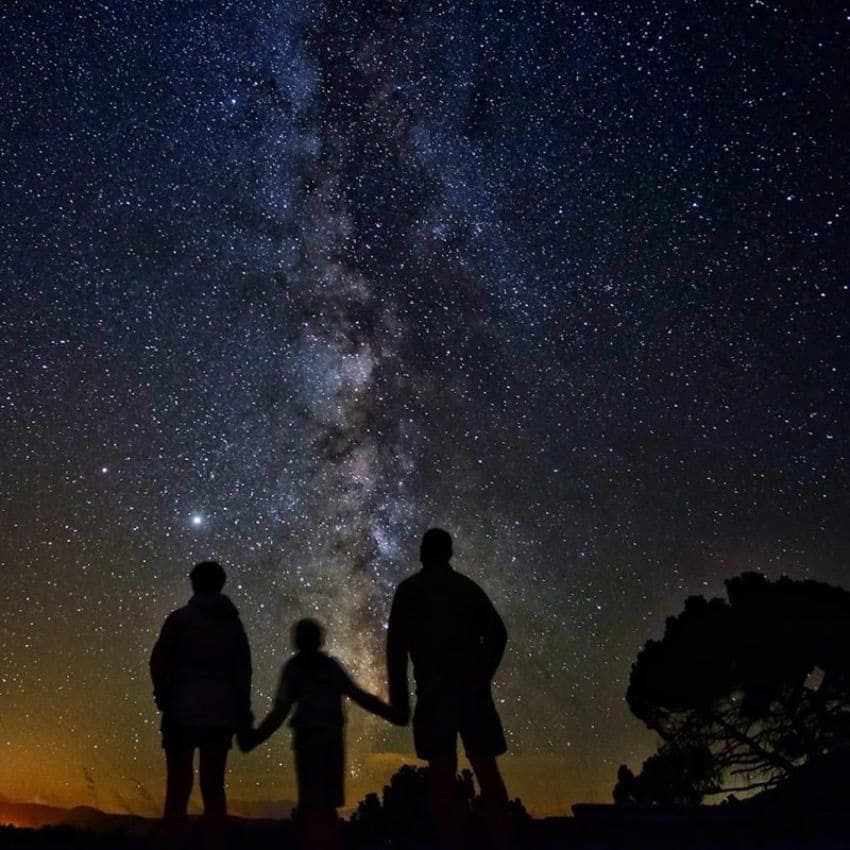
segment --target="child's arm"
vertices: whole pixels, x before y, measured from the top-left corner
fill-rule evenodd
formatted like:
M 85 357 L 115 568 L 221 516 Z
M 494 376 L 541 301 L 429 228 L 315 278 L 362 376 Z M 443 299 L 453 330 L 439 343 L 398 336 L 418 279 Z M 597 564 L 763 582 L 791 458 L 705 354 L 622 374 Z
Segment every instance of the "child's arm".
M 390 706 L 380 698 L 359 688 L 356 684 L 352 682 L 351 687 L 347 694 L 352 700 L 367 711 L 387 720 L 392 720 L 392 712 Z
M 257 728 L 244 734 L 240 746 L 246 753 L 251 751 L 266 740 L 279 729 L 286 719 L 293 704 L 293 700 L 285 692 L 279 693 L 273 707 Z
M 395 714 L 390 706 L 380 698 L 362 689 L 347 676 L 347 686 L 345 692 L 348 697 L 367 711 L 392 722 L 396 722 L 395 718 Z

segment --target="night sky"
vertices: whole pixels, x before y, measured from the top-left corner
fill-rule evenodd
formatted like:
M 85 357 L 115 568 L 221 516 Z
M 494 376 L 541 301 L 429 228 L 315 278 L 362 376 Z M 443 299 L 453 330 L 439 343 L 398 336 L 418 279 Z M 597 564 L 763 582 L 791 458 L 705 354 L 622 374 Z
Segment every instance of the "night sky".
M 511 638 L 495 687 L 511 750 L 503 761 L 510 789 L 536 813 L 566 812 L 571 802 L 609 799 L 619 763 L 637 768 L 655 744 L 623 702 L 631 662 L 690 593 L 720 594 L 723 579 L 749 568 L 849 585 L 850 4 L 842 2 L 456 2 L 331 0 L 3 2 L 0 7 L 3 102 L 0 129 L 0 796 L 156 814 L 163 794 L 164 766 L 146 662 L 163 618 L 189 597 L 188 570 L 199 559 L 221 559 L 254 649 L 256 714 L 268 708 L 294 619 L 309 614 L 327 623 L 329 647 L 363 684 L 385 694 L 384 630 L 394 586 L 416 568 L 421 532 L 438 524 L 455 534 L 455 566 L 480 582 L 504 616 Z M 352 805 L 413 757 L 411 734 L 350 708 L 348 804 Z M 235 801 L 292 799 L 295 794 L 289 734 L 284 730 L 258 752 L 231 757 L 230 795 Z

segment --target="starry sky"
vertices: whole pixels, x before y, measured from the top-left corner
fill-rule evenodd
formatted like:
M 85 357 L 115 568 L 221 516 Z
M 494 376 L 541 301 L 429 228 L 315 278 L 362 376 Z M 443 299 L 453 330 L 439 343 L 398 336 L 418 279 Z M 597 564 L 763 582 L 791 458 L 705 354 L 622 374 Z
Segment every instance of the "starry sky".
M 432 524 L 455 535 L 455 566 L 480 582 L 504 616 L 511 639 L 495 688 L 511 751 L 502 761 L 510 790 L 538 814 L 565 813 L 572 802 L 608 800 L 619 763 L 638 766 L 655 744 L 623 702 L 630 666 L 640 648 L 693 593 L 720 594 L 723 580 L 747 568 L 850 585 L 848 522 L 850 247 L 850 5 L 843 2 L 612 2 L 473 0 L 254 0 L 85 0 L 57 4 L 7 0 L 0 7 L 4 101 L 0 120 L 0 796 L 156 814 L 161 803 L 164 767 L 146 662 L 163 618 L 189 597 L 188 571 L 197 559 L 219 558 L 253 646 L 256 713 L 268 707 L 293 620 L 309 613 L 328 625 L 328 646 L 364 685 L 384 694 L 383 631 L 396 582 L 417 568 L 418 538 Z M 379 787 L 413 753 L 410 733 L 350 709 L 348 803 Z M 242 808 L 295 797 L 288 732 L 281 732 L 259 752 L 231 757 L 230 795 Z

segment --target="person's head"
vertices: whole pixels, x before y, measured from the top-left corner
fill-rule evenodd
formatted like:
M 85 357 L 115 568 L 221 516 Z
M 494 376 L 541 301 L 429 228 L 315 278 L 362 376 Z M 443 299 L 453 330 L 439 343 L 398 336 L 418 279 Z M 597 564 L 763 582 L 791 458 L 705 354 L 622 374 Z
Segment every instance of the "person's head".
M 420 548 L 420 559 L 423 564 L 430 563 L 445 563 L 449 561 L 453 553 L 451 535 L 445 530 L 438 528 L 431 528 L 423 536 Z
M 190 573 L 190 580 L 194 593 L 203 593 L 203 592 L 214 593 L 220 592 L 225 584 L 226 578 L 225 572 L 219 563 L 215 561 L 204 561 L 195 565 Z
M 324 629 L 317 621 L 309 618 L 305 618 L 297 621 L 292 628 L 292 642 L 295 649 L 300 652 L 315 652 L 323 645 L 324 639 Z

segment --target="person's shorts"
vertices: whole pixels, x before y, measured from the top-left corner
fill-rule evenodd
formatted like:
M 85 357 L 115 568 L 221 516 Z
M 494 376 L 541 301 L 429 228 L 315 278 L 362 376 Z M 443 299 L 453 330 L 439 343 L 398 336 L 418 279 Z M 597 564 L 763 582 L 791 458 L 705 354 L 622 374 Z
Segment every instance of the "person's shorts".
M 344 805 L 344 749 L 343 730 L 338 728 L 293 729 L 293 741 L 299 806 L 327 806 L 336 808 Z
M 456 752 L 458 734 L 468 755 L 500 755 L 508 750 L 500 719 L 494 704 L 489 687 L 468 687 L 459 685 L 453 687 L 418 691 L 413 720 L 414 743 L 417 756 L 422 759 L 429 760 L 437 756 Z
M 234 729 L 219 727 L 195 727 L 177 726 L 164 720 L 161 727 L 162 739 L 162 748 L 166 750 L 190 748 L 211 747 L 231 749 L 234 732 Z

